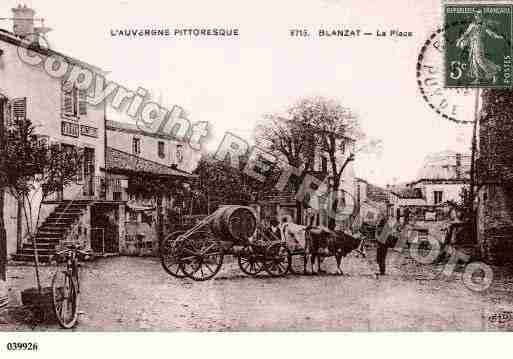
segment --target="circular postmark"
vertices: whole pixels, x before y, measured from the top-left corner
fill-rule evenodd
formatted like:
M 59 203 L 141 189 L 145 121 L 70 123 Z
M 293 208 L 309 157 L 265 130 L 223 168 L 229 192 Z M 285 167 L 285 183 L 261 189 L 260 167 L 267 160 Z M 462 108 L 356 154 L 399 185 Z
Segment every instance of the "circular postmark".
M 474 124 L 476 93 L 477 89 L 469 87 L 449 88 L 445 86 L 445 79 L 446 71 L 460 71 L 461 68 L 447 69 L 445 62 L 445 51 L 448 46 L 456 46 L 457 38 L 464 34 L 469 25 L 469 21 L 456 21 L 438 29 L 430 35 L 423 45 L 417 58 L 416 73 L 417 84 L 422 97 L 429 107 L 442 118 L 460 124 Z M 503 34 L 506 44 L 511 47 L 511 39 L 507 34 Z M 461 56 L 467 55 L 464 51 Z

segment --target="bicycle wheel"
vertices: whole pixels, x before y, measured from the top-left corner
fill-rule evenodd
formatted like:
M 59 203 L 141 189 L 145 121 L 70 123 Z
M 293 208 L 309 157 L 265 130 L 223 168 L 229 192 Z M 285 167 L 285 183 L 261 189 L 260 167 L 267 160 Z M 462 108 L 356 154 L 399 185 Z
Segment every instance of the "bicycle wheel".
M 179 246 L 174 246 L 174 242 L 179 235 L 185 233 L 185 231 L 177 231 L 172 233 L 165 239 L 161 253 L 161 262 L 162 266 L 167 273 L 177 278 L 182 278 L 186 277 L 183 273 L 180 266 L 179 255 Z
M 54 276 L 52 280 L 52 296 L 54 312 L 61 328 L 70 329 L 76 325 L 78 317 L 78 299 L 77 286 L 73 277 L 68 271 L 58 271 Z

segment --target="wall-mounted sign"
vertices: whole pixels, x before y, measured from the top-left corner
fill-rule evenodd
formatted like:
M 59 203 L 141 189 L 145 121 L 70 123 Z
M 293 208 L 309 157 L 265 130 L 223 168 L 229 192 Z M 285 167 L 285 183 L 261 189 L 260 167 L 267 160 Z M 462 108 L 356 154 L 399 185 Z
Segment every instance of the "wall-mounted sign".
M 79 136 L 79 126 L 78 124 L 64 121 L 62 121 L 61 126 L 62 135 L 78 138 Z
M 91 137 L 98 138 L 98 129 L 90 126 L 82 125 L 80 127 L 80 134 L 86 136 Z

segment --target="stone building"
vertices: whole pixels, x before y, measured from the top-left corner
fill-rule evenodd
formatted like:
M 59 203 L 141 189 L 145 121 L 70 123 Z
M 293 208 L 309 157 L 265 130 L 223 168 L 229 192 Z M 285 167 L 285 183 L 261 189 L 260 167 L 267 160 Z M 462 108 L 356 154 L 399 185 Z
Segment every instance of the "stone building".
M 513 261 L 513 91 L 501 90 L 486 90 L 482 96 L 482 107 L 478 129 L 478 146 L 476 179 L 477 185 L 477 233 L 479 246 L 484 259 L 492 263 L 500 264 Z
M 43 65 L 50 59 L 58 59 L 69 68 L 77 67 L 89 71 L 96 76 L 103 76 L 107 73 L 96 66 L 45 47 L 40 36 L 47 33 L 50 29 L 34 26 L 35 11 L 27 7 L 19 7 L 13 9 L 14 24 L 13 31 L 0 29 L 0 100 L 2 104 L 5 125 L 10 126 L 14 118 L 28 118 L 35 127 L 36 135 L 40 140 L 62 146 L 75 147 L 83 150 L 84 158 L 78 181 L 46 201 L 43 206 L 40 221 L 41 225 L 37 233 L 38 245 L 43 258 L 52 253 L 57 243 L 65 237 L 77 238 L 88 243 L 90 233 L 89 224 L 92 200 L 99 199 L 101 194 L 99 183 L 105 180 L 105 109 L 103 105 L 91 106 L 87 103 L 85 92 L 77 87 L 76 83 L 68 80 L 69 72 L 60 77 L 49 73 L 48 67 Z M 7 249 L 9 255 L 18 254 L 19 258 L 30 258 L 33 254 L 33 247 L 27 243 L 27 230 L 18 203 L 13 197 L 6 193 L 5 198 L 6 204 L 4 210 L 8 242 Z M 32 206 L 35 220 L 38 204 L 42 200 L 41 193 L 36 191 L 32 195 Z M 21 56 L 29 45 L 32 51 L 31 60 L 38 60 L 37 64 L 30 64 Z M 38 34 L 39 38 L 28 37 L 27 34 Z M 69 206 L 71 200 L 76 202 Z M 104 201 L 110 200 L 104 197 Z
M 387 186 L 389 193 L 389 202 L 388 215 L 400 218 L 404 215 L 406 208 L 413 217 L 418 220 L 438 220 L 448 218 L 451 214 L 451 210 L 450 203 L 459 203 L 461 200 L 462 191 L 468 188 L 470 176 L 470 155 L 448 151 L 443 151 L 426 156 L 415 181 L 401 185 Z
M 106 104 L 90 105 L 87 100 L 88 93 L 80 89 L 76 81 L 68 80 L 72 71 L 57 76 L 48 69 L 48 59 L 58 59 L 70 69 L 78 68 L 90 71 L 94 82 L 97 78 L 106 76 L 107 72 L 96 66 L 46 47 L 40 34 L 47 34 L 49 29 L 34 26 L 35 11 L 25 6 L 13 8 L 14 26 L 13 32 L 0 29 L 0 107 L 3 112 L 4 125 L 8 127 L 15 117 L 32 120 L 38 139 L 48 143 L 83 149 L 83 161 L 76 181 L 61 191 L 42 201 L 41 192 L 34 191 L 31 202 L 34 223 L 39 203 L 43 202 L 39 225 L 34 229 L 40 261 L 49 260 L 64 240 L 77 242 L 96 253 L 107 254 L 129 254 L 133 252 L 126 241 L 134 237 L 144 242 L 149 252 L 154 253 L 158 249 L 155 245 L 156 204 L 135 197 L 130 192 L 130 187 L 136 177 L 163 178 L 172 182 L 191 178 L 186 169 L 194 168 L 197 158 L 190 148 L 169 139 L 138 132 L 136 126 L 118 124 L 107 120 Z M 7 233 L 7 251 L 11 259 L 32 261 L 34 257 L 34 246 L 29 239 L 21 207 L 13 197 L 5 193 L 4 219 Z M 32 52 L 29 58 L 41 60 L 36 65 L 30 64 L 19 55 L 29 48 Z M 159 208 L 162 202 L 167 205 L 166 198 L 158 200 Z M 36 40 L 27 34 L 39 34 Z M 150 224 L 143 231 L 144 223 Z
M 141 130 L 132 119 L 123 118 L 126 121 L 119 121 L 107 120 L 106 125 L 108 142 L 108 146 L 160 164 L 166 166 L 172 166 L 182 171 L 191 172 L 195 170 L 201 157 L 201 151 L 195 150 L 189 145 L 170 136 L 159 133 L 153 133 Z M 110 119 L 111 114 L 107 113 Z

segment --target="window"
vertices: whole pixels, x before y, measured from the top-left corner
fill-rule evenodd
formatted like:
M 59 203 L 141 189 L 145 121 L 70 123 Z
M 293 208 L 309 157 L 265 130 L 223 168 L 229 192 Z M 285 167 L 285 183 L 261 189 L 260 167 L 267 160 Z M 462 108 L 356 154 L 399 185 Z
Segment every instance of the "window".
M 113 200 L 116 201 L 121 201 L 122 197 L 122 193 L 120 192 L 113 192 Z
M 8 126 L 13 126 L 16 120 L 22 120 L 26 119 L 27 115 L 27 98 L 16 98 L 11 101 L 7 110 L 7 111 L 11 113 L 7 115 L 7 119 L 6 124 Z
M 324 156 L 322 156 L 321 159 L 321 170 L 323 173 L 327 173 L 328 163 L 327 158 Z
M 139 155 L 141 152 L 141 140 L 138 138 L 133 138 L 132 147 L 132 151 L 134 155 Z
M 87 115 L 87 94 L 85 90 L 80 90 L 75 87 L 69 83 L 64 83 L 62 87 L 62 113 L 63 117 L 68 118 L 77 118 L 81 115 Z
M 433 192 L 434 196 L 434 204 L 438 204 L 442 202 L 443 194 L 443 192 L 441 191 L 435 191 Z
M 161 158 L 165 158 L 165 143 L 163 141 L 159 141 L 158 144 L 158 157 Z
M 137 222 L 137 212 L 133 211 L 134 210 L 129 210 L 128 213 L 128 221 L 131 222 Z
M 177 145 L 176 150 L 176 163 L 178 164 L 182 163 L 184 159 L 183 150 L 183 146 L 181 145 Z

